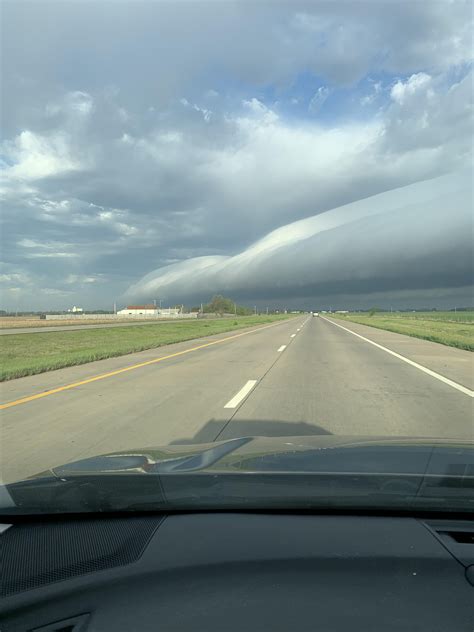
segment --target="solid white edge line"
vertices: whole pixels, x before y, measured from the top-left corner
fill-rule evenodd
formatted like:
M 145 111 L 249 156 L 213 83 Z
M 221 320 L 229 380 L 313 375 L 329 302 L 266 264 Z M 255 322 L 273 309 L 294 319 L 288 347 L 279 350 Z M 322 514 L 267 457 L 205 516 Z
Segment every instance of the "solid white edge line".
M 293 338 L 297 335 L 295 334 L 293 334 L 289 337 Z
M 248 394 L 254 387 L 257 383 L 257 380 L 249 380 L 240 390 L 240 391 L 223 407 L 227 409 L 231 408 L 236 408 L 239 404 Z
M 473 398 L 474 396 L 474 391 L 455 382 L 405 357 L 361 335 L 347 328 L 324 317 L 320 317 L 324 320 L 344 330 L 378 348 L 416 368 L 436 379 Z
M 277 352 L 281 352 L 285 349 L 287 345 L 282 345 L 277 351 Z

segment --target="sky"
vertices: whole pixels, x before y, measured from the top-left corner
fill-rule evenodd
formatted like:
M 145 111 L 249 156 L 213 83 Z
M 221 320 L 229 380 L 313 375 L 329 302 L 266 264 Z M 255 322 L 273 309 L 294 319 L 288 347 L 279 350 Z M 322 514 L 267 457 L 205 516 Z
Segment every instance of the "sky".
M 87 310 L 162 299 L 163 304 L 206 302 L 217 292 L 243 303 L 274 308 L 362 309 L 372 306 L 453 308 L 472 304 L 473 252 L 472 134 L 473 130 L 472 4 L 463 0 L 287 2 L 183 2 L 2 0 L 1 186 L 2 200 L 0 308 L 16 310 L 65 309 L 77 304 Z

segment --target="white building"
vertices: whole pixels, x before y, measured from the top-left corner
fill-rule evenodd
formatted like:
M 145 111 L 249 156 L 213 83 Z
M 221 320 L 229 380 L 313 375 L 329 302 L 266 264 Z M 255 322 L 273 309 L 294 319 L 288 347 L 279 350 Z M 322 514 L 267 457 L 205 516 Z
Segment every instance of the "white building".
M 139 315 L 152 316 L 175 316 L 180 314 L 180 309 L 176 308 L 162 308 L 158 309 L 155 305 L 151 304 L 147 304 L 143 305 L 131 305 L 117 312 L 117 315 L 122 316 L 135 316 Z
M 69 313 L 83 313 L 83 308 L 75 306 L 72 307 L 74 308 L 68 310 Z
M 159 310 L 157 309 L 155 305 L 151 304 L 152 305 L 131 305 L 117 312 L 118 315 L 157 315 Z

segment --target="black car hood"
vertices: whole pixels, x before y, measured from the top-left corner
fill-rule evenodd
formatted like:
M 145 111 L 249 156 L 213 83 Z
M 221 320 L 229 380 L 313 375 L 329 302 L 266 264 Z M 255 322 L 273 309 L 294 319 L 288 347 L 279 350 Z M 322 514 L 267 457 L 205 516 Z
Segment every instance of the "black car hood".
M 247 437 L 205 444 L 175 445 L 127 450 L 98 456 L 52 468 L 26 480 L 3 486 L 11 502 L 0 504 L 0 514 L 31 513 L 160 510 L 324 509 L 417 509 L 439 511 L 474 512 L 474 443 L 469 441 L 454 440 L 372 437 L 346 437 L 322 435 L 287 437 Z

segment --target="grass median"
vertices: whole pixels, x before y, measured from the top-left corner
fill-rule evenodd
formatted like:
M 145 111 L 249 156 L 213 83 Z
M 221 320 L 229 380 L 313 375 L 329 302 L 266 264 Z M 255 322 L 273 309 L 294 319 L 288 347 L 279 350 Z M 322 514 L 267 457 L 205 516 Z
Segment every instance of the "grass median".
M 153 324 L 144 326 L 116 327 L 87 330 L 61 331 L 4 335 L 0 337 L 0 381 L 3 381 L 94 361 L 119 356 L 211 335 L 269 323 L 289 318 L 290 315 L 264 315 L 210 320 L 198 320 Z
M 410 336 L 419 338 L 470 351 L 474 351 L 474 312 L 460 312 L 456 314 L 452 312 L 438 312 L 410 313 L 377 313 L 373 315 L 356 313 L 342 314 L 331 314 L 331 316 L 341 320 L 349 321 Z

